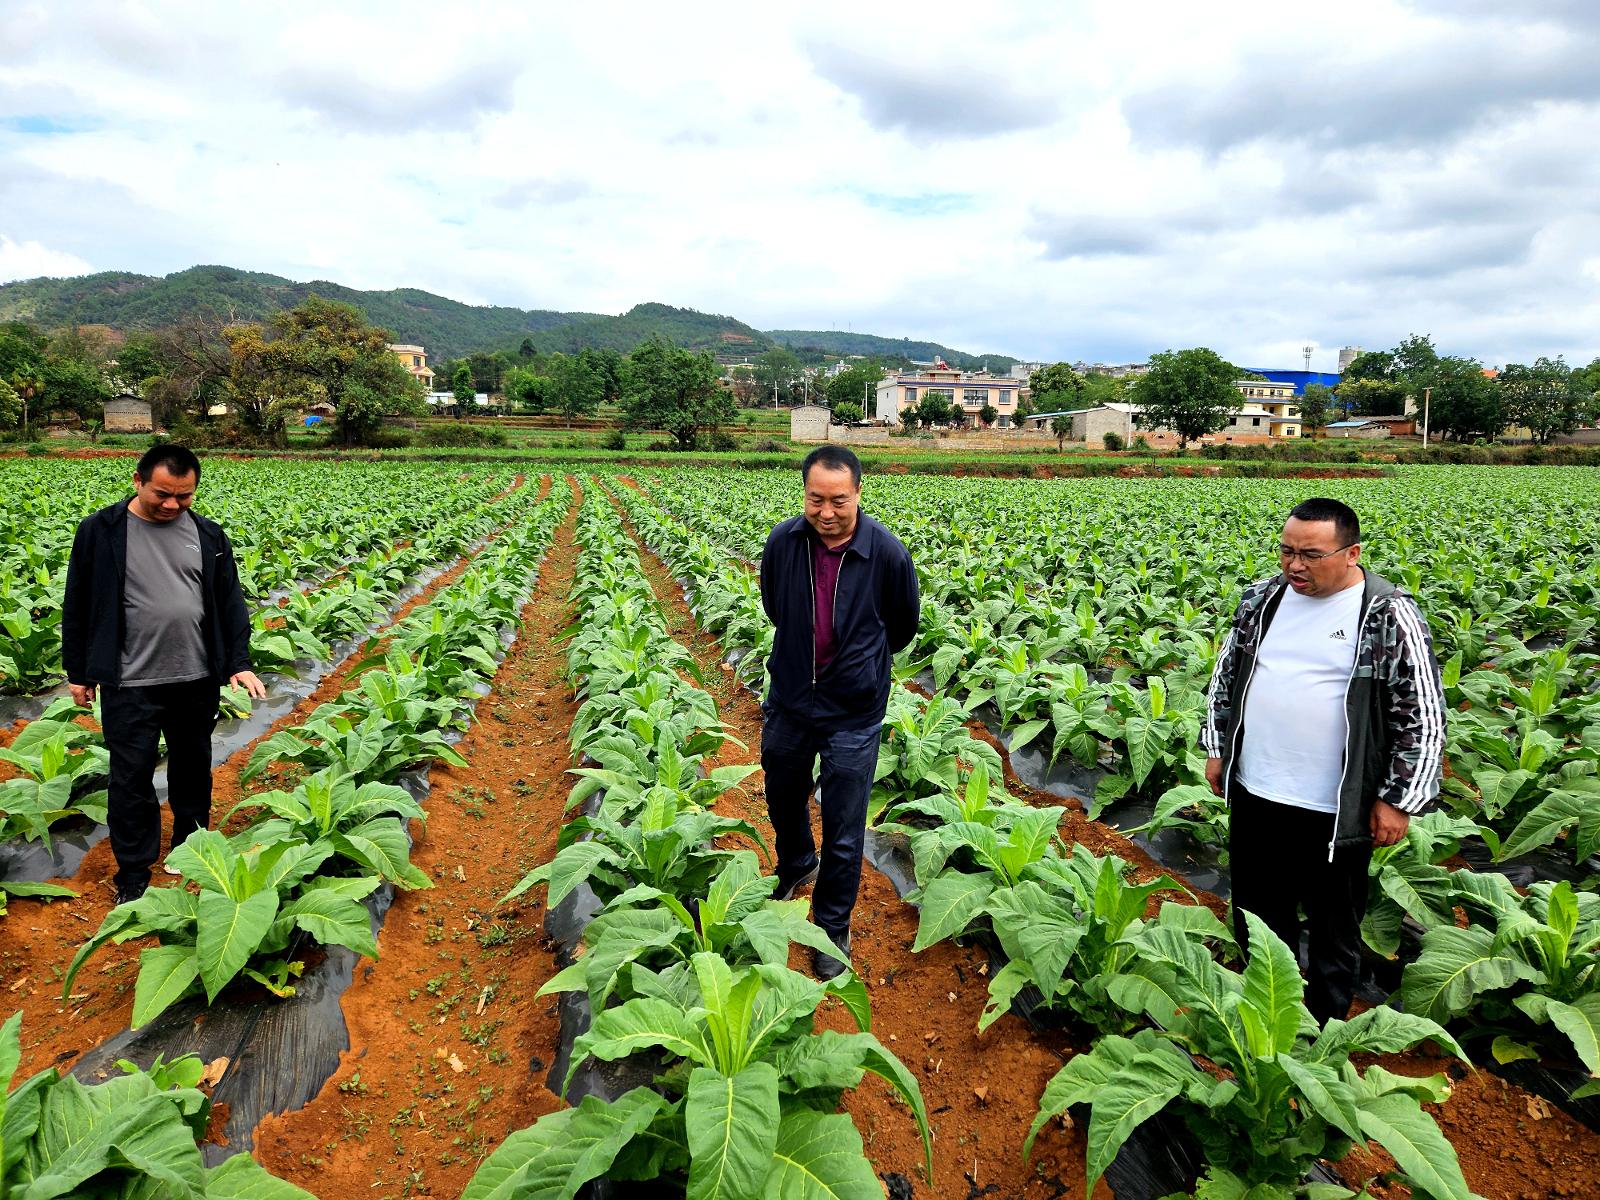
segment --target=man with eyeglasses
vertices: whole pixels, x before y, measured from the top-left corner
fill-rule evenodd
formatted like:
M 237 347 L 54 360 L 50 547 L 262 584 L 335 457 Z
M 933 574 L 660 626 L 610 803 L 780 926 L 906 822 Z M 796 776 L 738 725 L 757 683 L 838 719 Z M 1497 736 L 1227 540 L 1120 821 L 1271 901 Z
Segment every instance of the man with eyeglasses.
M 1412 596 L 1360 565 L 1360 527 L 1355 511 L 1335 499 L 1313 498 L 1294 507 L 1282 531 L 1278 549 L 1281 573 L 1246 588 L 1214 670 L 1202 739 L 1210 788 L 1229 801 L 1235 931 L 1245 946 L 1244 911 L 1254 912 L 1296 952 L 1300 946 L 1303 908 L 1308 939 L 1306 1004 L 1319 1022 L 1347 1016 L 1360 973 L 1360 924 L 1367 900 L 1368 868 L 1373 847 L 1394 845 L 1405 836 L 1411 816 L 1423 811 L 1438 795 L 1446 723 L 1441 678 L 1426 622 Z

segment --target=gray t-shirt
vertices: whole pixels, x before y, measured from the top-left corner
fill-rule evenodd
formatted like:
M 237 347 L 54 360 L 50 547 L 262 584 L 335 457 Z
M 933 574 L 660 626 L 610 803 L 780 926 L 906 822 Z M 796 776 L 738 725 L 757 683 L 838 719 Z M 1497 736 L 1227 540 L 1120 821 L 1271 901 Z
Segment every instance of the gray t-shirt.
M 203 633 L 202 556 L 198 527 L 187 510 L 170 522 L 149 522 L 129 510 L 127 521 L 124 608 L 125 633 L 121 662 L 122 686 L 143 686 L 199 680 L 210 674 Z

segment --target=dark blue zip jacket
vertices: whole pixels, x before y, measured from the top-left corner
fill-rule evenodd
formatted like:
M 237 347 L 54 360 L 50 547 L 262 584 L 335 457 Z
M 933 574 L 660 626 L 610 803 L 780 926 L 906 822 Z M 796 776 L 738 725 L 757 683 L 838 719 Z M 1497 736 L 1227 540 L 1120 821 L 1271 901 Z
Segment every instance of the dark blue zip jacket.
M 766 703 L 822 732 L 868 727 L 882 722 L 891 684 L 891 656 L 912 642 L 919 620 L 919 587 L 909 551 L 887 528 L 864 512 L 858 512 L 856 532 L 840 566 L 834 601 L 833 620 L 837 649 L 834 659 L 819 672 L 815 664 L 812 546 L 816 536 L 803 514 L 778 525 L 768 537 L 759 568 L 763 607 L 777 629 L 768 663 L 771 684 Z

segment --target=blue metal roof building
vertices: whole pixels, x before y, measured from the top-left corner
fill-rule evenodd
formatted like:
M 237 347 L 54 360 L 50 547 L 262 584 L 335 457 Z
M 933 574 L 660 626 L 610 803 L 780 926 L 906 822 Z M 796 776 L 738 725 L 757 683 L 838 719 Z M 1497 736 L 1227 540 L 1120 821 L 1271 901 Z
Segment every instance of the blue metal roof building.
M 1303 395 L 1307 384 L 1315 383 L 1336 389 L 1341 379 L 1340 373 L 1318 372 L 1299 370 L 1284 370 L 1255 367 L 1246 367 L 1245 370 L 1262 376 L 1269 381 L 1281 383 L 1293 383 L 1295 395 Z

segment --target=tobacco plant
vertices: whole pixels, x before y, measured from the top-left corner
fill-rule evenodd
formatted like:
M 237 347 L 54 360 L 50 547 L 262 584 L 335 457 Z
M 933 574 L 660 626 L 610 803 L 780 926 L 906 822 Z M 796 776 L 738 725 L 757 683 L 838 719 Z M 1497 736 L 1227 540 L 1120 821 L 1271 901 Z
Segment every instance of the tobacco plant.
M 1291 951 L 1253 914 L 1245 914 L 1250 932 L 1250 961 L 1241 975 L 1217 964 L 1203 946 L 1180 930 L 1149 926 L 1129 935 L 1137 953 L 1126 974 L 1111 985 L 1114 999 L 1157 1023 L 1129 1037 L 1109 1035 L 1075 1057 L 1050 1081 L 1023 1149 L 1026 1156 L 1044 1123 L 1075 1105 L 1088 1104 L 1087 1191 L 1091 1190 L 1134 1128 L 1168 1105 L 1175 1105 L 1212 1168 L 1230 1172 L 1249 1186 L 1292 1187 L 1318 1158 L 1340 1158 L 1354 1143 L 1371 1138 L 1389 1151 L 1414 1189 L 1438 1200 L 1471 1200 L 1453 1149 L 1420 1103 L 1443 1101 L 1450 1091 L 1444 1075 L 1420 1079 L 1396 1075 L 1374 1065 L 1362 1070 L 1349 1061 L 1356 1053 L 1391 1053 L 1430 1040 L 1458 1055 L 1461 1049 L 1442 1027 L 1422 1016 L 1377 1006 L 1348 1021 L 1331 1020 L 1320 1030 L 1302 1002 L 1304 985 Z M 1192 1054 L 1214 1064 L 1216 1073 L 1201 1067 Z

